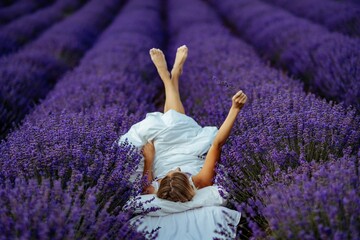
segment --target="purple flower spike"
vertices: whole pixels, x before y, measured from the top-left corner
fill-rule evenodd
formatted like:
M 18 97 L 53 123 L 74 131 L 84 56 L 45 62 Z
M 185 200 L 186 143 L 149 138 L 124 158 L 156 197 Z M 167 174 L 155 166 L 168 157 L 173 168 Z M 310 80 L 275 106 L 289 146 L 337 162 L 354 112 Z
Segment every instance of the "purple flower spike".
M 331 33 L 326 29 L 321 26 L 304 19 L 296 17 L 284 10 L 259 1 L 240 0 L 212 1 L 211 3 L 219 12 L 239 35 L 254 46 L 258 53 L 266 59 L 270 60 L 276 66 L 281 67 L 293 76 L 302 79 L 307 89 L 326 99 L 338 102 L 342 102 L 347 106 L 352 106 L 358 110 L 360 109 L 360 42 L 356 39 L 335 32 Z M 337 17 L 340 10 L 336 8 Z M 356 14 L 356 18 L 359 19 L 359 14 Z M 292 0 L 290 4 L 296 4 Z M 355 11 L 359 12 L 359 7 Z
M 83 55 L 94 43 L 97 37 L 101 32 L 111 21 L 121 6 L 121 1 L 115 0 L 105 0 L 100 3 L 96 0 L 92 0 L 77 12 L 63 21 L 53 26 L 37 39 L 20 51 L 15 54 L 0 59 L 0 101 L 0 138 L 4 138 L 13 126 L 19 123 L 40 99 L 44 98 L 53 87 L 57 80 L 67 71 L 76 66 Z
M 241 88 L 248 96 L 248 101 L 240 112 L 239 119 L 234 127 L 230 138 L 223 148 L 221 162 L 217 169 L 217 184 L 223 185 L 230 194 L 233 204 L 239 206 L 248 223 L 241 231 L 248 237 L 252 235 L 260 238 L 271 237 L 267 231 L 271 225 L 271 219 L 262 213 L 267 207 L 262 203 L 272 197 L 269 193 L 263 194 L 263 190 L 283 179 L 290 181 L 300 181 L 311 172 L 302 166 L 312 162 L 319 164 L 347 156 L 356 156 L 360 141 L 360 119 L 354 110 L 346 109 L 342 106 L 327 102 L 303 91 L 303 86 L 299 81 L 289 78 L 282 72 L 266 65 L 258 56 L 253 48 L 229 32 L 211 8 L 202 1 L 188 1 L 179 3 L 174 0 L 169 2 L 169 23 L 172 34 L 170 49 L 176 49 L 176 47 L 185 43 L 189 48 L 189 55 L 184 70 L 184 81 L 180 81 L 185 102 L 185 110 L 203 125 L 220 125 L 225 118 L 230 107 L 232 95 Z M 296 169 L 305 173 L 297 179 L 297 175 L 286 175 Z M 286 237 L 295 239 L 298 233 L 294 232 Z M 216 3 L 225 6 L 228 0 Z M 252 0 L 243 5 L 255 5 Z M 328 226 L 323 225 L 324 232 L 329 231 Z M 277 196 L 282 194 L 280 190 L 273 194 Z M 231 12 L 237 13 L 237 8 L 232 8 Z M 251 14 L 245 11 L 241 14 Z M 260 16 L 254 15 L 254 19 Z

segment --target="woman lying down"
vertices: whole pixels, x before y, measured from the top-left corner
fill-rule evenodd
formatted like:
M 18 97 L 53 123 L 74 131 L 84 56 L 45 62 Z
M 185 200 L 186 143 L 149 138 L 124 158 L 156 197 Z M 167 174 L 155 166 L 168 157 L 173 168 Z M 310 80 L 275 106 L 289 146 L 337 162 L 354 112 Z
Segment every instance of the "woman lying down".
M 221 150 L 230 134 L 232 128 L 237 116 L 247 100 L 247 96 L 242 91 L 238 91 L 232 98 L 232 105 L 225 120 L 219 129 L 210 126 L 202 127 L 197 124 L 195 120 L 186 115 L 180 96 L 178 83 L 188 51 L 187 46 L 182 46 L 177 49 L 176 56 L 171 74 L 168 70 L 164 54 L 160 49 L 150 49 L 150 56 L 165 86 L 165 98 L 164 113 L 158 112 L 148 113 L 145 119 L 133 125 L 125 135 L 121 136 L 119 142 L 128 140 L 134 144 L 142 147 L 142 152 L 144 159 L 143 177 L 145 175 L 148 183 L 143 190 L 143 194 L 154 194 L 165 203 L 173 202 L 181 206 L 181 204 L 189 204 L 201 190 L 213 185 L 213 181 L 215 174 L 215 167 L 220 158 Z M 222 221 L 221 212 L 214 213 L 214 209 L 206 208 L 192 210 L 197 212 L 186 211 L 165 216 L 143 218 L 143 224 L 148 229 L 157 225 L 160 229 L 158 233 L 158 238 L 169 239 L 196 239 L 206 239 L 211 236 L 208 231 L 216 231 L 217 225 L 217 220 Z M 212 212 L 214 217 L 214 229 L 210 229 L 198 221 L 209 221 Z M 203 220 L 200 216 L 200 211 L 205 211 Z M 201 156 L 206 154 L 205 161 Z

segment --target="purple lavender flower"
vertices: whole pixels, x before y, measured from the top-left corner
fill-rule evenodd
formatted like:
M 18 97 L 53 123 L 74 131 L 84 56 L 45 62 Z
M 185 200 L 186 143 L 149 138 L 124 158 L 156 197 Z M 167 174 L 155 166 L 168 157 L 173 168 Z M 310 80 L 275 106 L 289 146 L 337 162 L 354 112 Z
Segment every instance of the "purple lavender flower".
M 58 181 L 63 189 L 74 189 L 75 196 L 84 196 L 85 200 L 89 198 L 89 203 L 75 208 L 74 221 L 66 221 L 67 227 L 77 238 L 85 238 L 91 234 L 97 238 L 141 238 L 143 233 L 137 233 L 126 224 L 132 214 L 123 211 L 122 207 L 131 195 L 138 194 L 138 182 L 130 182 L 129 179 L 140 161 L 139 151 L 128 145 L 117 146 L 113 144 L 119 136 L 127 131 L 132 124 L 142 119 L 147 111 L 156 109 L 151 100 L 157 95 L 156 87 L 162 82 L 150 79 L 155 75 L 155 70 L 148 55 L 148 49 L 161 41 L 161 36 L 155 35 L 159 30 L 157 25 L 160 21 L 160 5 L 155 1 L 149 4 L 139 0 L 130 2 L 101 37 L 92 50 L 88 52 L 76 70 L 67 74 L 41 104 L 24 121 L 21 127 L 13 132 L 1 144 L 0 177 L 1 181 L 16 182 L 19 177 L 32 181 Z M 138 28 L 136 32 L 129 32 L 129 24 L 137 25 L 146 22 L 146 27 Z M 156 231 L 149 229 L 146 236 L 156 237 Z M 46 233 L 48 226 L 39 226 L 35 231 L 42 231 Z M 94 192 L 87 198 L 85 189 Z M 140 68 L 144 75 L 137 74 Z M 34 220 L 44 225 L 40 220 Z M 138 91 L 132 91 L 136 87 Z
M 68 16 L 78 9 L 84 2 L 81 0 L 72 1 L 68 0 L 63 1 L 59 1 L 48 7 L 42 9 L 32 14 L 24 16 L 13 21 L 2 28 L 0 32 L 0 56 L 13 52 L 17 50 L 21 47 L 28 42 L 35 39 L 39 34 L 48 28 L 53 24 L 59 21 Z
M 271 237 L 277 239 L 287 238 L 302 239 L 312 239 L 316 238 L 327 239 L 358 239 L 360 236 L 359 225 L 360 227 L 360 201 L 359 188 L 360 184 L 359 165 L 360 158 L 355 156 L 351 157 L 345 156 L 339 159 L 334 159 L 327 163 L 313 163 L 305 164 L 289 174 L 285 174 L 277 182 L 261 191 L 259 195 L 263 200 L 262 213 L 269 222 L 271 230 Z
M 341 32 L 348 35 L 357 37 L 360 36 L 360 6 L 354 3 L 347 2 L 331 1 L 321 0 L 316 2 L 308 0 L 302 1 L 274 0 L 263 0 L 265 1 L 283 8 L 293 13 L 298 16 L 307 18 L 314 21 L 324 25 L 330 30 L 335 31 Z
M 82 185 L 70 185 L 64 189 L 60 180 L 43 179 L 40 183 L 35 179 L 26 180 L 22 178 L 17 178 L 14 183 L 7 182 L 0 190 L 0 204 L 7 207 L 0 208 L 0 212 L 1 238 L 7 239 L 16 238 L 59 239 L 92 238 L 98 239 L 103 238 L 124 239 L 128 238 L 137 239 L 144 239 L 143 234 L 136 231 L 128 222 L 131 216 L 130 213 L 123 212 L 116 215 L 109 213 L 106 207 L 102 208 L 96 204 L 97 198 L 96 193 L 94 188 L 89 188 Z
M 75 14 L 60 23 L 55 25 L 47 31 L 38 39 L 16 54 L 0 59 L 0 66 L 0 103 L 4 110 L 0 113 L 1 127 L 0 132 L 2 139 L 13 125 L 17 124 L 33 107 L 40 99 L 45 97 L 57 80 L 68 70 L 76 65 L 83 55 L 93 44 L 97 37 L 100 33 L 112 19 L 121 5 L 119 1 L 111 0 L 106 0 L 105 2 L 91 1 Z
M 0 223 L 6 226 L 6 237 L 10 238 L 17 230 L 25 238 L 35 237 L 42 238 L 88 238 L 90 234 L 96 238 L 141 238 L 145 236 L 156 237 L 156 229 L 149 229 L 147 233 L 137 233 L 127 223 L 133 213 L 124 211 L 123 207 L 128 198 L 141 192 L 141 180 L 131 183 L 129 179 L 140 161 L 140 153 L 130 145 L 115 146 L 114 141 L 133 124 L 144 118 L 147 112 L 160 109 L 163 103 L 162 87 L 147 51 L 153 47 L 165 48 L 164 43 L 169 42 L 167 50 L 173 54 L 178 46 L 186 44 L 190 50 L 180 83 L 182 97 L 187 113 L 202 125 L 220 125 L 225 118 L 231 103 L 230 99 L 236 90 L 243 89 L 249 100 L 240 114 L 231 136 L 223 150 L 221 162 L 217 167 L 216 183 L 222 185 L 230 197 L 231 205 L 242 213 L 245 224 L 238 229 L 237 236 L 264 238 L 315 238 L 336 238 L 357 237 L 358 209 L 353 204 L 358 202 L 358 169 L 360 134 L 360 119 L 354 110 L 320 99 L 312 94 L 306 94 L 300 81 L 290 78 L 283 72 L 272 68 L 259 57 L 253 48 L 231 33 L 218 16 L 216 11 L 202 1 L 168 1 L 167 9 L 168 14 L 164 19 L 162 2 L 135 0 L 127 3 L 104 33 L 99 37 L 91 50 L 87 51 L 76 69 L 66 74 L 40 104 L 24 120 L 20 128 L 13 131 L 0 145 L 0 182 L 6 182 L 0 186 L 0 206 L 6 205 L 12 208 L 0 208 Z M 250 11 L 239 11 L 249 22 L 238 22 L 252 34 L 258 34 L 263 39 L 280 25 L 283 14 L 278 12 L 275 19 L 267 5 L 252 1 L 242 1 L 237 4 Z M 252 30 L 254 20 L 269 27 L 261 33 Z M 287 216 L 282 219 L 280 211 L 289 200 L 293 207 L 286 210 Z M 261 48 L 268 49 L 272 42 L 258 41 Z M 230 1 L 222 1 L 220 11 L 232 5 Z M 320 28 L 308 28 L 308 34 L 324 31 Z M 297 231 L 293 226 L 306 226 L 308 231 Z M 166 34 L 162 28 L 165 18 L 169 30 Z M 20 206 L 17 196 L 23 196 L 25 204 Z M 319 208 L 314 209 L 306 201 L 314 201 Z M 36 223 L 30 231 L 26 230 L 32 220 Z M 223 226 L 219 226 L 218 233 L 226 235 Z M 290 41 L 282 44 L 290 48 L 294 42 Z M 68 46 L 76 47 L 77 42 L 72 40 Z M 335 195 L 335 191 L 342 192 L 344 198 Z M 68 28 L 74 30 L 81 20 Z M 21 220 L 17 221 L 10 216 L 20 216 Z M 171 61 L 174 56 L 170 54 L 167 59 Z M 303 205 L 305 209 L 293 210 Z M 67 215 L 58 210 L 66 209 Z M 44 52 L 48 52 L 50 48 L 44 47 Z M 332 186 L 330 176 L 335 179 Z M 170 36 L 165 42 L 163 36 Z M 309 212 L 313 218 L 307 218 Z M 318 52 L 324 51 L 319 47 Z
M 13 4 L 9 6 L 0 9 L 0 25 L 3 25 L 23 15 L 28 14 L 32 12 L 49 4 L 53 3 L 53 0 L 48 1 L 44 0 L 20 0 L 18 1 L 17 1 Z
M 277 181 L 282 174 L 297 168 L 307 162 L 315 161 L 319 162 L 331 160 L 331 156 L 338 158 L 347 153 L 351 155 L 357 154 L 360 139 L 359 118 L 354 111 L 345 108 L 341 105 L 335 105 L 322 100 L 311 94 L 305 94 L 301 82 L 288 78 L 284 73 L 266 66 L 251 47 L 229 33 L 218 18 L 208 19 L 212 15 L 210 10 L 198 10 L 207 6 L 201 2 L 195 1 L 178 3 L 174 1 L 169 1 L 169 23 L 175 37 L 170 40 L 172 49 L 186 42 L 190 50 L 189 56 L 184 68 L 184 81 L 180 82 L 187 112 L 203 125 L 220 125 L 226 116 L 232 94 L 240 88 L 248 95 L 249 101 L 240 114 L 238 123 L 234 127 L 232 135 L 223 150 L 221 164 L 218 169 L 217 183 L 223 185 L 233 198 L 234 205 L 244 203 L 240 209 L 250 222 L 248 226 L 256 236 L 266 236 L 267 219 L 261 213 L 260 204 L 262 200 L 257 193 Z M 183 22 L 191 22 L 191 25 L 184 25 Z M 201 19 L 207 19 L 210 23 L 206 23 Z M 176 11 L 183 12 L 177 16 Z
M 233 28 L 246 40 L 252 44 L 263 57 L 270 60 L 275 65 L 283 68 L 290 74 L 303 80 L 307 89 L 326 99 L 338 102 L 344 102 L 346 106 L 352 106 L 358 109 L 360 105 L 359 101 L 360 97 L 359 76 L 360 57 L 359 52 L 359 41 L 338 33 L 331 33 L 322 27 L 304 19 L 298 18 L 283 10 L 258 1 L 240 0 L 242 1 L 230 0 L 225 1 L 210 1 L 226 19 Z

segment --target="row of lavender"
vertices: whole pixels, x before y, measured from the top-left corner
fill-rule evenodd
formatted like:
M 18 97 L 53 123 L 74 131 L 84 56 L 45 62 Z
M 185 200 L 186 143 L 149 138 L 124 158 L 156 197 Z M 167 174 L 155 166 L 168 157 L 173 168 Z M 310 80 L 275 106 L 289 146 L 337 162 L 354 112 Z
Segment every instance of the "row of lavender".
M 360 1 L 358 0 L 342 0 L 339 2 L 349 2 L 353 3 L 360 4 Z
M 18 0 L 13 4 L 9 6 L 0 9 L 0 26 L 1 26 L 19 17 L 30 13 L 36 10 L 54 2 L 54 0 L 46 1 L 48 0 Z
M 137 151 L 128 146 L 117 147 L 113 144 L 120 134 L 125 132 L 132 124 L 142 119 L 146 112 L 154 110 L 153 100 L 157 94 L 161 81 L 153 81 L 155 70 L 148 54 L 149 49 L 163 42 L 161 27 L 161 11 L 159 1 L 151 1 L 132 0 L 127 4 L 116 19 L 100 38 L 94 48 L 88 52 L 78 67 L 63 78 L 43 102 L 25 120 L 20 129 L 11 133 L 6 141 L 0 145 L 0 179 L 7 182 L 0 191 L 0 205 L 5 207 L 0 208 L 1 238 L 11 238 L 15 237 L 47 239 L 81 238 L 108 239 L 142 239 L 142 235 L 133 231 L 126 223 L 131 215 L 120 210 L 122 206 L 134 190 L 132 183 L 128 182 L 129 176 L 135 169 L 140 159 Z
M 52 25 L 57 22 L 70 15 L 80 7 L 84 4 L 84 0 L 78 0 L 74 1 L 68 0 L 61 0 L 48 7 L 42 9 L 32 14 L 26 15 L 22 17 L 18 18 L 5 26 L 0 30 L 0 56 L 6 55 L 15 51 L 16 51 L 24 45 L 35 38 Z
M 331 0 L 329 1 L 334 1 L 344 3 L 351 3 L 359 5 L 360 4 L 360 0 Z
M 8 6 L 12 5 L 17 1 L 15 0 L 3 0 L 5 1 L 1 1 L 0 4 L 0 8 L 8 7 Z
M 231 96 L 241 88 L 248 96 L 248 102 L 242 111 L 223 152 L 216 181 L 225 186 L 233 197 L 232 202 L 237 209 L 242 212 L 247 222 L 237 234 L 240 239 L 251 237 L 255 239 L 355 239 L 359 238 L 360 197 L 359 193 L 360 181 L 359 169 L 360 119 L 353 111 L 347 111 L 340 105 L 331 105 L 313 95 L 304 93 L 300 82 L 290 79 L 279 71 L 266 66 L 251 47 L 229 33 L 222 25 L 215 12 L 202 2 L 191 0 L 180 2 L 173 0 L 169 2 L 169 29 L 171 29 L 171 49 L 185 43 L 189 46 L 189 55 L 181 81 L 182 95 L 187 113 L 192 116 L 202 125 L 220 125 L 225 118 L 231 105 Z
M 114 0 L 108 0 L 101 2 L 96 0 L 92 0 L 72 16 L 55 25 L 47 31 L 36 40 L 17 53 L 0 59 L 0 85 L 2 86 L 0 90 L 0 138 L 4 137 L 13 125 L 19 123 L 40 99 L 45 97 L 60 77 L 67 71 L 76 66 L 83 55 L 93 44 L 96 38 L 112 19 L 121 5 L 122 1 Z
M 286 0 L 262 0 L 273 4 L 290 11 L 298 16 L 307 18 L 314 21 L 319 23 L 325 26 L 330 30 L 344 33 L 351 36 L 358 37 L 360 36 L 360 6 L 354 3 L 334 1 L 330 0 L 317 0 L 316 2 L 309 0 L 296 1 Z
M 334 100 L 338 102 L 344 102 L 347 106 L 352 105 L 359 110 L 360 108 L 360 52 L 358 51 L 360 47 L 360 42 L 356 39 L 351 38 L 338 33 L 331 33 L 320 25 L 313 24 L 307 20 L 296 17 L 285 11 L 267 4 L 260 1 L 242 0 L 226 0 L 224 1 L 210 1 L 214 7 L 218 10 L 245 40 L 252 44 L 261 55 L 270 60 L 276 65 L 282 67 L 291 74 L 302 79 L 309 90 L 330 100 Z

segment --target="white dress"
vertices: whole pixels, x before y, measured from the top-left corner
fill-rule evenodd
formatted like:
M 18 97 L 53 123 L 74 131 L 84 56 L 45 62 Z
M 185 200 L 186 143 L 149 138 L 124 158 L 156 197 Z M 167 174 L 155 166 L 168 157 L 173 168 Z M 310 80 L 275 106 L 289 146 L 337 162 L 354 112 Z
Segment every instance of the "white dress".
M 149 141 L 154 140 L 155 150 L 155 155 L 153 168 L 153 172 L 155 179 L 163 178 L 170 170 L 180 167 L 182 172 L 187 172 L 191 181 L 191 175 L 196 175 L 201 169 L 205 160 L 204 156 L 208 151 L 218 131 L 216 127 L 207 126 L 202 128 L 195 120 L 190 117 L 170 109 L 165 113 L 157 112 L 147 113 L 145 119 L 133 125 L 128 132 L 121 136 L 118 141 L 119 144 L 127 139 L 131 143 L 140 149 L 144 145 Z M 231 235 L 231 239 L 235 238 L 236 233 L 235 231 L 241 216 L 239 212 L 220 206 L 205 206 L 163 216 L 153 216 L 143 215 L 135 216 L 131 221 L 137 222 L 136 227 L 139 231 L 147 230 L 150 231 L 159 227 L 157 239 L 159 240 L 205 239 L 224 238 L 217 233 L 219 229 L 219 223 Z M 135 174 L 130 179 L 131 181 L 135 180 L 136 176 L 141 176 L 143 171 L 144 163 L 142 158 Z
M 118 141 L 119 144 L 127 139 L 132 144 L 140 149 L 144 145 L 149 141 L 154 140 L 155 154 L 153 169 L 154 178 L 157 179 L 164 177 L 170 170 L 180 167 L 183 172 L 187 172 L 195 176 L 202 168 L 204 161 L 204 154 L 206 154 L 212 143 L 218 130 L 217 127 L 211 126 L 201 127 L 195 120 L 188 116 L 171 109 L 165 113 L 157 112 L 147 113 L 145 119 L 133 125 L 128 132 L 121 136 Z M 143 158 L 136 172 L 137 174 L 142 174 L 143 168 Z M 132 178 L 131 180 L 135 180 L 135 174 Z

